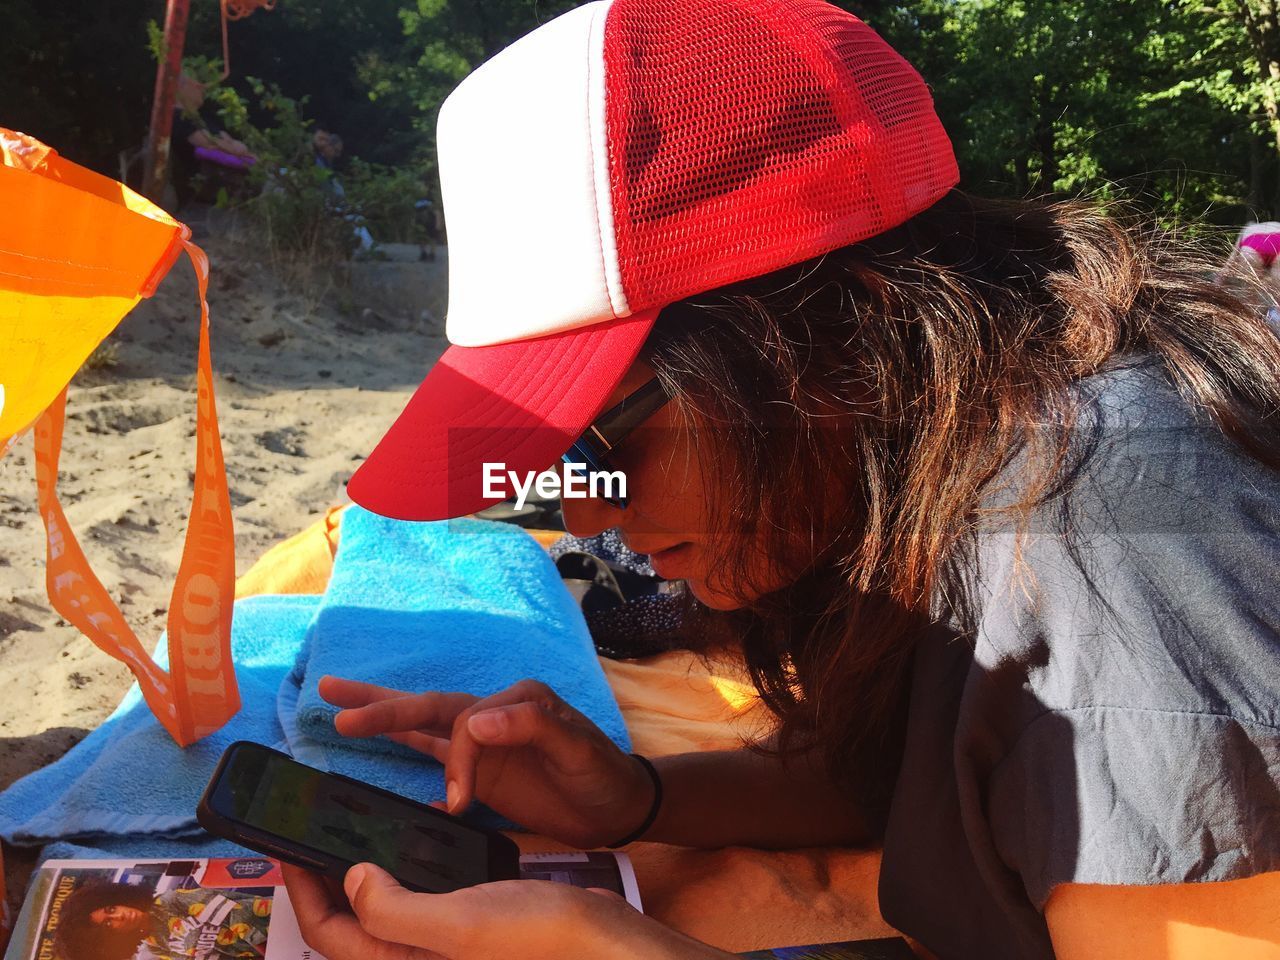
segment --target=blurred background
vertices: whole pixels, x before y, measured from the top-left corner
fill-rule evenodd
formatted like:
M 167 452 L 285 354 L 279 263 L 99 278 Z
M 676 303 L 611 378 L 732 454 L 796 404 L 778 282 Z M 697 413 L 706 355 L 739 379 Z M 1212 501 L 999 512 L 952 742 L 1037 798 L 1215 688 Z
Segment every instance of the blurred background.
M 956 145 L 966 188 L 986 195 L 1071 194 L 1132 198 L 1161 217 L 1223 225 L 1274 218 L 1280 208 L 1280 119 L 1276 107 L 1280 57 L 1280 29 L 1274 0 L 917 0 L 901 3 L 841 0 L 837 3 L 868 21 L 919 69 L 933 89 L 939 111 Z M 289 134 L 318 129 L 339 134 L 345 148 L 336 164 L 352 202 L 388 240 L 418 240 L 438 227 L 412 209 L 413 202 L 436 199 L 433 140 L 435 114 L 444 96 L 468 72 L 528 30 L 577 4 L 563 0 L 281 0 L 274 8 L 230 24 L 231 76 L 210 89 L 206 117 L 259 153 L 289 153 Z M 54 144 L 68 157 L 115 176 L 123 153 L 138 150 L 145 139 L 165 5 L 163 0 L 0 0 L 0 114 L 5 124 Z M 215 79 L 223 66 L 218 0 L 192 0 L 186 51 L 189 72 Z M 267 145 L 249 129 L 274 139 Z

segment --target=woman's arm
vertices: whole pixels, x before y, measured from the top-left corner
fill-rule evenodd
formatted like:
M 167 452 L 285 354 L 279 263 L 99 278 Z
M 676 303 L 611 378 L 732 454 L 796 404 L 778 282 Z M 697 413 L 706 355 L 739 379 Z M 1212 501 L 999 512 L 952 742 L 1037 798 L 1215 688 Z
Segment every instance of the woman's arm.
M 1235 960 L 1280 960 L 1280 873 L 1270 873 L 1243 880 L 1156 886 L 1115 886 L 1067 884 L 1056 887 L 1046 906 L 1045 914 L 1058 960 L 1206 960 L 1213 957 Z
M 191 146 L 196 147 L 210 149 L 216 148 L 218 146 L 206 129 L 197 129 L 187 136 L 187 141 Z
M 869 842 L 869 831 L 850 797 L 832 784 L 814 757 L 797 757 L 786 760 L 745 750 L 695 753 L 659 758 L 654 761 L 663 781 L 664 799 L 658 818 L 643 839 L 685 846 L 714 848 L 735 845 L 774 849 L 832 845 L 855 846 Z
M 334 723 L 345 736 L 386 736 L 445 763 L 450 811 L 461 812 L 476 798 L 527 828 L 574 846 L 593 847 L 620 840 L 641 826 L 654 801 L 653 782 L 640 763 L 623 752 L 591 723 L 543 684 L 527 680 L 486 698 L 454 693 L 410 694 L 327 676 L 320 681 L 320 695 L 342 709 Z M 664 798 L 658 818 L 644 839 L 697 847 L 737 845 L 776 848 L 837 844 L 855 845 L 867 838 L 851 800 L 827 781 L 818 764 L 801 757 L 786 762 L 744 750 L 676 755 L 655 760 L 663 780 Z
M 304 941 L 330 960 L 504 960 L 515 955 L 523 960 L 560 960 L 580 957 L 592 960 L 732 960 L 732 956 L 689 938 L 636 911 L 615 894 L 545 881 L 501 881 L 441 894 L 410 893 L 379 868 L 369 864 L 353 866 L 345 877 L 346 904 L 319 876 L 285 864 L 284 877 Z

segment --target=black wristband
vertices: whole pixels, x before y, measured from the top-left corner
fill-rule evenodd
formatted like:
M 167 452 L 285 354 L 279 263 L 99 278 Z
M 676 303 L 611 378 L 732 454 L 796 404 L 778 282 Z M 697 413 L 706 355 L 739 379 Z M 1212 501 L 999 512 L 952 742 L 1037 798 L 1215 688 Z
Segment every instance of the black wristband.
M 663 796 L 663 788 L 660 776 L 655 766 L 644 756 L 637 754 L 630 755 L 642 764 L 651 778 L 654 788 L 654 798 L 648 814 L 638 828 L 619 841 L 607 845 L 609 849 L 616 849 L 627 845 L 639 839 L 648 831 L 655 821 L 661 808 Z

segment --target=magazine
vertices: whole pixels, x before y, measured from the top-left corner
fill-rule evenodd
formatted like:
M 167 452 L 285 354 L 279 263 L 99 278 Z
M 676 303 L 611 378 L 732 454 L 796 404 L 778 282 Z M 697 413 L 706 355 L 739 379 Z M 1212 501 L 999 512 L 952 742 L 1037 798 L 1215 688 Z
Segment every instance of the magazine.
M 231 859 L 163 860 L 49 860 L 35 872 L 3 960 L 228 960 L 235 957 L 262 960 L 325 960 L 304 943 L 288 898 L 278 862 L 269 858 L 249 856 Z M 534 854 L 521 856 L 521 877 L 610 889 L 642 909 L 634 872 L 627 854 L 607 852 Z

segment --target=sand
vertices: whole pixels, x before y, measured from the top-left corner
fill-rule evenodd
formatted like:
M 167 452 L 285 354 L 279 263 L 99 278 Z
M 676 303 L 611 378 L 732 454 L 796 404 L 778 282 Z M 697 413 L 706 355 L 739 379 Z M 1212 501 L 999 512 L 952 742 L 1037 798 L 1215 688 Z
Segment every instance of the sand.
M 256 262 L 253 233 L 244 222 L 209 210 L 194 227 L 212 262 L 211 309 L 216 392 L 235 520 L 238 571 L 245 570 L 265 549 L 308 525 L 345 497 L 344 485 L 445 346 L 441 322 L 445 290 L 443 250 L 431 261 L 354 264 L 355 277 L 327 274 L 286 285 L 275 270 Z M 152 646 L 162 629 L 185 530 L 194 460 L 194 378 L 198 313 L 192 270 L 183 259 L 154 295 L 127 316 L 99 354 L 116 362 L 81 371 L 71 385 L 59 490 L 68 516 L 97 572 L 146 646 Z M 27 436 L 0 464 L 0 788 L 60 756 L 111 713 L 132 680 L 127 669 L 100 651 L 51 610 L 45 593 L 43 529 L 37 512 L 30 440 Z M 10 903 L 19 899 L 31 854 L 5 849 Z

